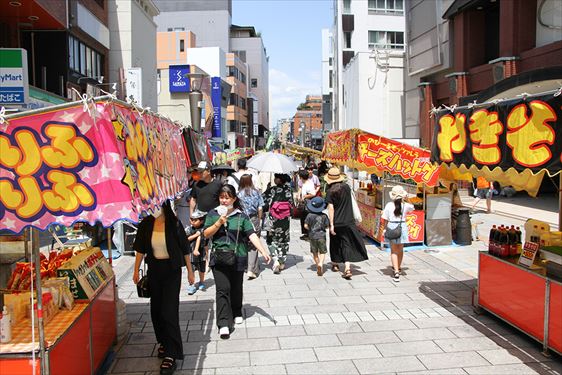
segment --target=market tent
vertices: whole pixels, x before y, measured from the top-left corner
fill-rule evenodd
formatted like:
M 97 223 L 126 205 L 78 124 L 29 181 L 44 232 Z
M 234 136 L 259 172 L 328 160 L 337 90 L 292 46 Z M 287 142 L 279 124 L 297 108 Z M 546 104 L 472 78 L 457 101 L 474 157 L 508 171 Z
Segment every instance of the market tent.
M 141 213 L 152 210 L 166 199 L 174 197 L 188 187 L 187 169 L 188 163 L 186 148 L 181 136 L 182 132 L 178 125 L 158 115 L 106 97 L 84 102 L 77 102 L 9 116 L 0 127 L 0 215 L 2 228 L 18 233 L 28 226 L 43 230 L 55 222 L 70 227 L 76 220 L 91 223 L 100 222 L 105 226 L 111 226 L 116 220 L 123 219 L 137 222 Z
M 285 143 L 283 146 L 283 150 L 284 152 L 295 156 L 295 157 L 302 158 L 307 155 L 311 155 L 319 157 L 322 155 L 321 151 L 297 145 L 298 144 L 289 143 Z
M 531 196 L 536 196 L 542 179 L 546 175 L 553 177 L 559 174 L 562 183 L 562 96 L 559 91 L 533 95 L 524 95 L 516 98 L 435 111 L 435 129 L 432 147 L 431 161 L 443 165 L 452 174 L 467 172 L 476 177 L 482 176 L 491 181 L 497 181 L 502 185 L 511 185 L 517 190 L 527 190 Z
M 419 184 L 424 184 L 428 186 L 437 186 L 439 178 L 439 167 L 430 162 L 430 151 L 416 147 L 356 129 L 351 129 L 327 134 L 322 153 L 322 159 L 326 160 L 339 165 L 343 165 L 372 173 L 387 172 L 392 175 L 398 175 L 407 180 L 410 179 Z

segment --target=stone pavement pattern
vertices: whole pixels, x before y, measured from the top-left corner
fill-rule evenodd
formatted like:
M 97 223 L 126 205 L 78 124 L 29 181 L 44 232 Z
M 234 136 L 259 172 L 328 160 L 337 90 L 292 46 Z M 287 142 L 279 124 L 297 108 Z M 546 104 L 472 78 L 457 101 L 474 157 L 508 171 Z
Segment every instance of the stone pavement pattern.
M 355 265 L 353 281 L 343 280 L 339 273 L 327 271 L 324 277 L 317 277 L 307 242 L 299 240 L 299 223 L 293 220 L 288 268 L 279 275 L 273 275 L 270 268 L 265 269 L 258 279 L 244 282 L 244 324 L 238 325 L 230 340 L 220 340 L 215 323 L 214 299 L 215 289 L 211 274 L 207 283 L 208 290 L 187 296 L 187 276 L 183 280 L 180 310 L 180 324 L 184 341 L 185 359 L 179 362 L 177 374 L 519 374 L 561 374 L 562 364 L 558 356 L 544 357 L 538 344 L 512 328 L 487 314 L 476 315 L 471 307 L 472 290 L 477 280 L 453 266 L 424 251 L 412 251 L 405 254 L 404 269 L 406 274 L 398 284 L 391 281 L 388 253 L 368 244 L 369 260 Z M 127 316 L 131 326 L 129 336 L 119 349 L 109 371 L 113 374 L 158 374 L 160 361 L 156 356 L 156 343 L 150 319 L 148 300 L 136 298 L 136 290 L 131 280 L 133 257 L 125 256 L 115 261 L 120 297 L 127 303 Z

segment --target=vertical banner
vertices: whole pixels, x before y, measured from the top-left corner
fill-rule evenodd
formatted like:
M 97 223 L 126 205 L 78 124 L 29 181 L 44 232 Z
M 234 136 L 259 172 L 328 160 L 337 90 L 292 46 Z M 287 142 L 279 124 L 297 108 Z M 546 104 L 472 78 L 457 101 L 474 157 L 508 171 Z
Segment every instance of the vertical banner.
M 139 68 L 128 68 L 126 72 L 126 91 L 127 97 L 135 101 L 139 106 L 143 107 L 142 100 L 142 68 L 138 67 Z
M 211 98 L 213 106 L 214 113 L 213 114 L 212 137 L 215 138 L 222 138 L 221 119 L 221 77 L 211 77 Z

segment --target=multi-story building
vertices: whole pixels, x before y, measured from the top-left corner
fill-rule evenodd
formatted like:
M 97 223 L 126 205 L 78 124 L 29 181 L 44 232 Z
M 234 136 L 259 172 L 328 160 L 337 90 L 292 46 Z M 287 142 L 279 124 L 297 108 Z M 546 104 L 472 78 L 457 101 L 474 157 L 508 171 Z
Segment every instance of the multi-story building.
M 110 43 L 110 33 L 108 25 L 108 0 L 73 0 L 65 1 L 27 0 L 25 1 L 4 1 L 0 3 L 0 48 L 21 48 L 27 51 L 27 71 L 30 102 L 15 106 L 21 109 L 39 107 L 59 103 L 68 98 L 78 98 L 71 89 L 75 88 L 79 91 L 85 91 L 87 85 L 96 86 L 103 85 L 108 75 L 108 63 Z
M 403 138 L 402 121 L 403 104 L 402 95 L 403 80 L 402 76 L 405 24 L 404 26 L 403 0 L 335 0 L 334 5 L 335 12 L 334 39 L 333 120 L 336 129 L 359 128 L 382 135 L 398 138 Z
M 291 118 L 282 118 L 284 119 L 279 119 L 277 122 L 278 135 L 278 139 L 281 143 L 285 143 L 288 141 L 292 141 L 291 136 L 291 130 L 293 119 Z
M 230 52 L 230 41 L 229 36 L 232 14 L 232 0 L 191 0 L 187 1 L 183 0 L 154 0 L 161 13 L 155 20 L 158 26 L 158 32 L 184 31 L 188 30 L 197 35 L 197 45 L 200 47 L 220 47 L 223 51 Z
M 258 120 L 257 124 L 259 133 L 257 137 L 265 138 L 265 133 L 269 128 L 269 60 L 261 37 L 252 26 L 241 26 L 231 25 L 230 34 L 231 51 L 242 61 L 248 64 L 249 70 L 248 82 L 249 92 L 257 98 Z
M 155 0 L 161 12 L 156 19 L 159 32 L 190 31 L 197 35 L 197 47 L 219 47 L 226 53 L 234 53 L 239 61 L 238 65 L 247 65 L 247 72 L 242 71 L 246 78 L 247 94 L 245 103 L 240 98 L 245 97 L 239 93 L 233 92 L 232 98 L 234 102 L 230 112 L 227 129 L 234 129 L 230 142 L 232 148 L 242 144 L 242 126 L 247 126 L 247 137 L 244 142 L 247 146 L 253 138 L 253 144 L 261 145 L 265 144 L 265 132 L 269 126 L 269 99 L 268 60 L 262 39 L 255 31 L 253 27 L 239 27 L 232 24 L 232 0 L 218 0 L 214 1 L 200 0 L 185 1 L 175 0 Z M 245 125 L 239 110 L 242 106 L 246 106 L 246 118 Z M 236 62 L 228 57 L 227 61 L 231 61 L 236 66 Z M 258 119 L 253 121 L 256 110 Z M 202 70 L 209 70 L 201 66 Z M 253 131 L 257 125 L 257 132 Z
M 232 87 L 227 108 L 227 129 L 229 133 L 229 142 L 236 147 L 241 147 L 250 146 L 252 138 L 252 130 L 248 125 L 248 118 L 247 99 L 248 91 L 247 87 L 248 65 L 240 60 L 234 53 L 227 53 L 226 59 L 226 63 L 228 71 L 226 80 Z
M 322 93 L 322 106 L 323 130 L 329 131 L 333 129 L 332 122 L 332 113 L 333 107 L 332 103 L 333 95 L 333 49 L 333 36 L 331 30 L 327 29 L 322 29 L 322 65 L 321 69 L 322 79 L 321 87 Z
M 406 124 L 411 134 L 419 134 L 423 146 L 431 146 L 434 125 L 430 115 L 431 107 L 443 105 L 465 105 L 475 101 L 479 103 L 501 98 L 511 98 L 523 93 L 531 94 L 559 88 L 562 80 L 562 2 L 556 0 L 440 1 L 424 0 L 406 3 L 406 12 L 408 20 L 408 62 L 405 76 L 406 104 Z
M 114 0 L 107 0 L 107 6 L 111 48 L 109 52 L 109 82 L 122 84 L 127 80 L 135 79 L 141 87 L 138 91 L 134 93 L 136 101 L 140 101 L 141 106 L 150 107 L 153 111 L 157 111 L 157 98 L 155 94 L 157 90 L 157 55 L 156 26 L 154 19 L 160 12 L 151 0 L 118 1 Z M 135 68 L 134 77 L 127 71 L 131 68 Z M 134 94 L 127 91 L 127 96 Z
M 323 134 L 322 107 L 322 96 L 307 95 L 305 102 L 299 105 L 293 119 L 293 126 L 292 131 L 294 135 L 294 141 L 300 140 L 304 142 L 304 146 L 314 148 L 318 148 L 321 146 Z

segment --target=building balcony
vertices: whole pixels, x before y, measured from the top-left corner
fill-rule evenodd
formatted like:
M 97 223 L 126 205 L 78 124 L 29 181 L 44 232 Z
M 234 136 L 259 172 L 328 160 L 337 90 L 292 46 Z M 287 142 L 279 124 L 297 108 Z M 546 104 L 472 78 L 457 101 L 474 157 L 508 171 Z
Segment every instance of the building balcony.
M 345 32 L 352 32 L 354 29 L 354 15 L 352 14 L 342 14 L 342 31 Z

